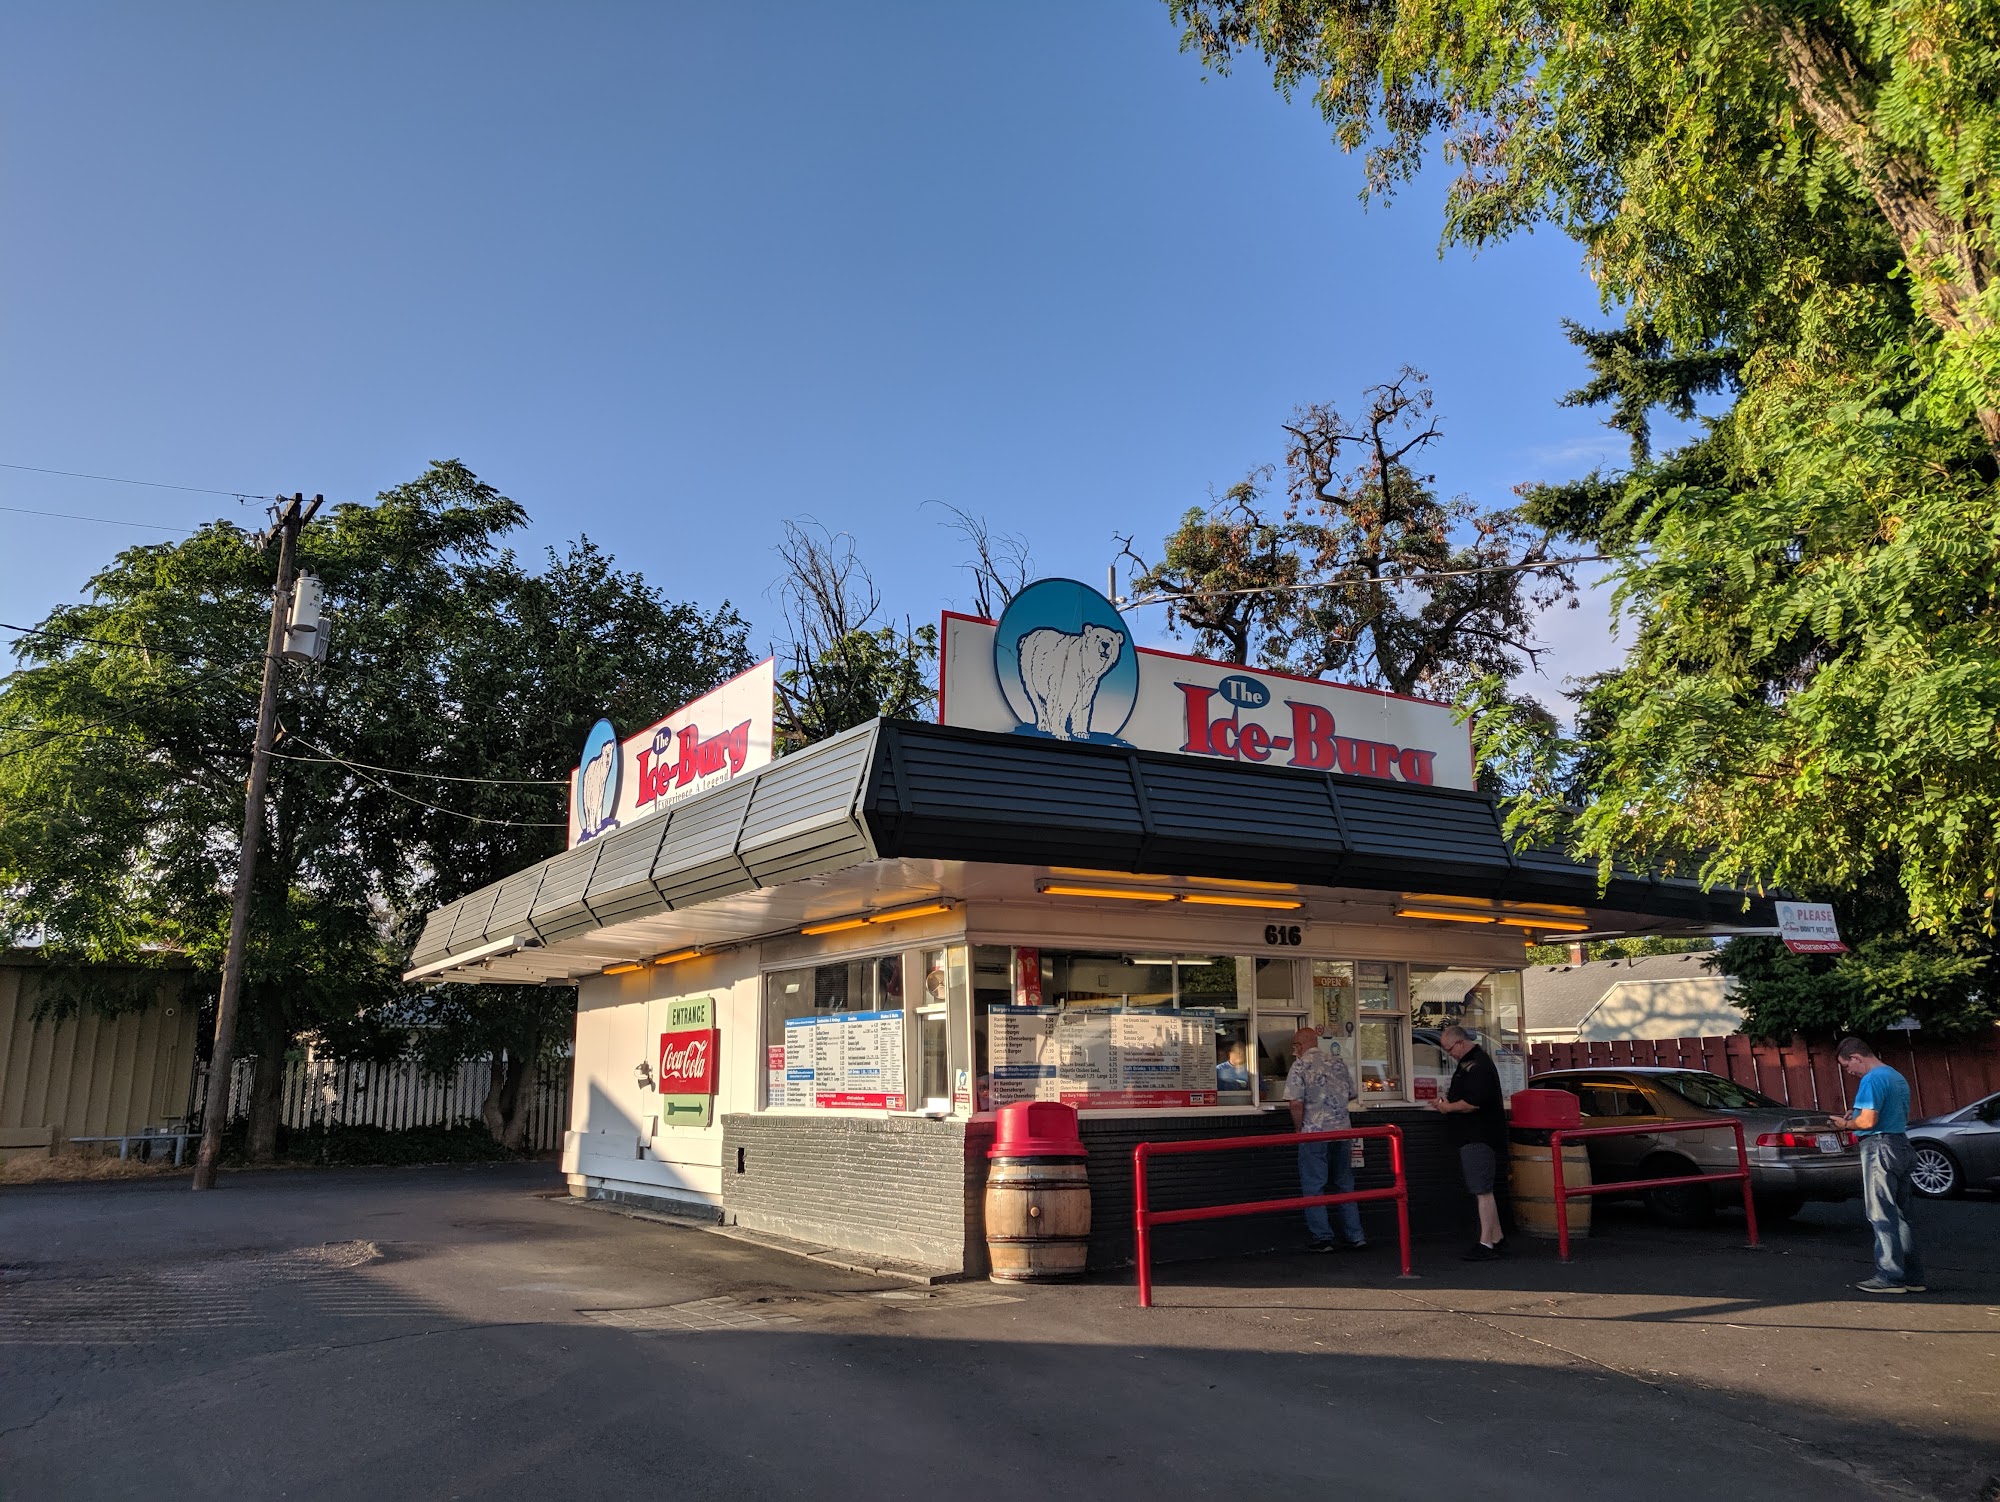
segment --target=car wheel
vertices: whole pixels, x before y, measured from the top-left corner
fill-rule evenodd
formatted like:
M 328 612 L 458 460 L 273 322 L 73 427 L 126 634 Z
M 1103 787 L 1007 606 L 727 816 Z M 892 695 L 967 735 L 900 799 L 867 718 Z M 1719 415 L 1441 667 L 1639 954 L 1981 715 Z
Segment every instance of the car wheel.
M 1776 1223 L 1791 1220 L 1802 1211 L 1805 1201 L 1802 1196 L 1786 1194 L 1769 1196 L 1756 1196 L 1754 1201 L 1756 1213 L 1761 1222 Z
M 1716 1209 L 1713 1191 L 1702 1185 L 1677 1185 L 1646 1191 L 1646 1202 L 1650 1214 L 1661 1223 L 1674 1228 L 1698 1228 L 1709 1224 L 1715 1219 Z M 1689 1174 L 1699 1171 L 1693 1163 L 1677 1159 L 1654 1159 L 1642 1165 L 1642 1175 L 1664 1177 Z
M 1923 1197 L 1947 1198 L 1957 1196 L 1962 1188 L 1962 1174 L 1956 1161 L 1946 1149 L 1934 1143 L 1922 1142 L 1915 1145 L 1911 1171 L 1911 1182 Z

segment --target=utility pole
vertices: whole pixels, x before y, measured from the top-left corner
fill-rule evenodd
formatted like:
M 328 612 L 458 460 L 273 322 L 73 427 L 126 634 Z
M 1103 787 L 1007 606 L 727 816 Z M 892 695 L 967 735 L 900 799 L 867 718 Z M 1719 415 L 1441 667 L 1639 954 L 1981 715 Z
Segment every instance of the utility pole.
M 230 1100 L 236 1023 L 251 912 L 254 873 L 264 818 L 264 799 L 275 729 L 277 691 L 294 580 L 296 545 L 299 533 L 324 501 L 319 495 L 309 504 L 297 493 L 283 507 L 273 528 L 280 547 L 259 707 L 229 931 L 219 995 L 215 1037 L 207 1085 L 202 1132 L 192 1186 L 196 1191 L 213 1189 Z

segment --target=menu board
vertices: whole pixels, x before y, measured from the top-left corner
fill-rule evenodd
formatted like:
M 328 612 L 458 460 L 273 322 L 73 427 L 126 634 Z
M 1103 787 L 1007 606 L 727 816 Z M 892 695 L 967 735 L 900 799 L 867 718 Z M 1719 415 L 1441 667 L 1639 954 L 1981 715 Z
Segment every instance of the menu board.
M 992 1076 L 991 1099 L 995 1107 L 1015 1102 L 1057 1098 L 1057 1072 L 1054 1027 L 1061 1013 L 1056 1007 L 994 1005 L 989 1009 L 988 1028 L 990 1072 Z
M 1069 1009 L 996 1005 L 989 1009 L 988 1030 L 993 1105 L 1028 1100 L 1052 1100 L 1087 1108 L 1157 1108 L 1213 1105 L 1216 1100 L 1216 1027 L 1212 1015 L 1130 1008 Z
M 772 1098 L 771 1104 L 799 1107 L 905 1110 L 907 1097 L 904 1087 L 904 1013 L 900 1010 L 835 1014 L 787 1019 L 785 1027 L 783 1099 Z

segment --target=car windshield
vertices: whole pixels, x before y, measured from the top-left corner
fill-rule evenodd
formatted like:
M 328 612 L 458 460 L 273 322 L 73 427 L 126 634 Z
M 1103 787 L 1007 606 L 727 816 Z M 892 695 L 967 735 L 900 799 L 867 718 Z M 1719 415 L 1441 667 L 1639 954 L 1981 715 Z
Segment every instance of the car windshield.
M 1706 1072 L 1683 1071 L 1657 1074 L 1652 1079 L 1698 1107 L 1715 1110 L 1739 1110 L 1761 1108 L 1783 1108 L 1781 1103 L 1728 1079 Z

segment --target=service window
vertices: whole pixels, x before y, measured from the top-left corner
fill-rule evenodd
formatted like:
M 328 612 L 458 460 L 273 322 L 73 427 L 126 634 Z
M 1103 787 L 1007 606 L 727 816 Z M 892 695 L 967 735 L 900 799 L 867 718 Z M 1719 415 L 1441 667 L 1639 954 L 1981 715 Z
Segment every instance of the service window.
M 772 972 L 766 974 L 764 1015 L 767 1068 L 766 1106 L 774 1107 L 906 1109 L 908 1100 L 901 954 L 891 954 Z
M 980 1006 L 987 1034 L 988 1095 L 994 1107 L 1022 1100 L 1058 1100 L 1086 1109 L 1195 1107 L 1251 1103 L 1250 1070 L 1251 1016 L 1259 985 L 1258 961 L 1227 956 L 1164 953 L 1057 951 L 1020 947 L 1012 953 L 1010 1000 Z
M 1424 1100 L 1443 1094 L 1457 1064 L 1442 1048 L 1441 1030 L 1454 1025 L 1464 1028 L 1492 1057 L 1507 1096 L 1526 1084 L 1520 972 L 1464 967 L 1411 966 L 1410 971 L 1411 1009 L 1411 1070 L 1414 1098 Z
M 1406 1098 L 1405 1037 L 1409 1024 L 1392 965 L 1382 962 L 1354 962 L 1354 974 L 1357 1014 L 1353 1068 L 1364 1103 L 1401 1101 Z
M 952 981 L 951 959 L 955 951 L 942 947 L 921 952 L 925 990 L 913 1009 L 915 1033 L 914 1046 L 916 1057 L 914 1107 L 928 1112 L 941 1113 L 951 1109 L 952 1087 L 950 1067 L 949 1024 Z

